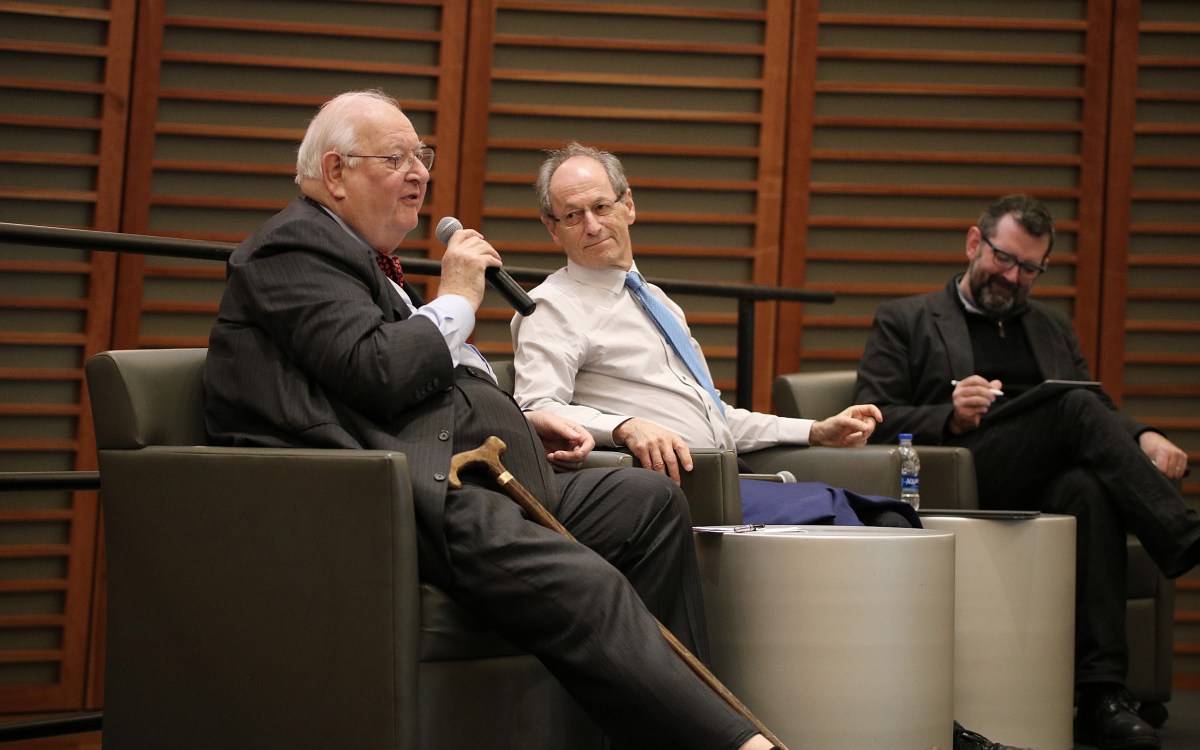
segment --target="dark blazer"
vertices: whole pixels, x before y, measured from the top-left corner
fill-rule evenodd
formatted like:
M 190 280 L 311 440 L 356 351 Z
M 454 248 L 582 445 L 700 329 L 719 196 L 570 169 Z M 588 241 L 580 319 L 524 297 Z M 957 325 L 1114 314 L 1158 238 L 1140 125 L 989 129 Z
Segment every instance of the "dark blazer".
M 440 547 L 442 510 L 454 431 L 453 362 L 443 337 L 432 322 L 421 316 L 410 317 L 409 310 L 375 263 L 372 250 L 347 233 L 326 211 L 306 199 L 296 199 L 238 246 L 229 260 L 227 284 L 211 335 L 204 375 L 206 424 L 210 438 L 217 444 L 398 450 L 408 455 L 419 524 Z
M 917 444 L 939 445 L 945 442 L 944 428 L 953 410 L 951 379 L 961 380 L 975 373 L 973 353 L 964 310 L 957 299 L 957 276 L 942 290 L 883 303 L 877 310 L 858 371 L 854 403 L 875 403 L 885 416 L 871 438 L 871 442 L 894 443 L 901 432 L 910 432 Z M 1068 318 L 1039 303 L 1032 302 L 1020 319 L 1043 379 L 1091 380 L 1091 375 Z M 1134 436 L 1148 428 L 1122 415 L 1127 430 Z M 1106 396 L 1111 408 L 1116 408 Z

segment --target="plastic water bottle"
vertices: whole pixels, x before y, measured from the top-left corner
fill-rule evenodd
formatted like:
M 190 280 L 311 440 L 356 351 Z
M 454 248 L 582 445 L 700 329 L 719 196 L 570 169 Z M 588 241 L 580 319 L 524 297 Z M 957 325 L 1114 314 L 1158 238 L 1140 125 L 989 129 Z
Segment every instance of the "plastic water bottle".
M 920 505 L 919 484 L 920 461 L 916 451 L 912 445 L 912 434 L 904 433 L 899 436 L 900 444 L 899 448 L 901 463 L 900 475 L 901 482 L 900 499 L 909 504 L 915 509 L 919 509 Z

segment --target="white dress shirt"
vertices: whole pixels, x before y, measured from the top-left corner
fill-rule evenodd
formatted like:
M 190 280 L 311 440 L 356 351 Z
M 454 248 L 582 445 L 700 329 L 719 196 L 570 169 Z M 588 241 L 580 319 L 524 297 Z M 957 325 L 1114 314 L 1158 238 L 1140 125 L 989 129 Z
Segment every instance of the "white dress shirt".
M 624 284 L 625 272 L 615 269 L 592 269 L 570 262 L 530 292 L 538 307 L 530 317 L 515 316 L 511 324 L 515 355 L 515 400 L 524 410 L 545 409 L 577 422 L 589 430 L 599 447 L 616 447 L 612 430 L 631 417 L 641 418 L 677 432 L 691 448 L 721 448 L 750 451 L 783 443 L 807 444 L 812 421 L 779 417 L 724 405 L 727 417 L 723 419 L 708 391 L 694 379 L 688 368 Z M 706 369 L 707 364 L 680 308 L 655 285 L 646 286 L 678 318 Z

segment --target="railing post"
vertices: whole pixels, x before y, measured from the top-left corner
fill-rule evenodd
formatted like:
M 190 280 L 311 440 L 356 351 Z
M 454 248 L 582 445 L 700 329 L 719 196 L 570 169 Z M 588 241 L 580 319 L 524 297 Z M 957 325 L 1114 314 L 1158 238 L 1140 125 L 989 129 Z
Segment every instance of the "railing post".
M 736 375 L 736 406 L 746 409 L 752 409 L 753 400 L 755 312 L 756 300 L 746 297 L 738 297 Z

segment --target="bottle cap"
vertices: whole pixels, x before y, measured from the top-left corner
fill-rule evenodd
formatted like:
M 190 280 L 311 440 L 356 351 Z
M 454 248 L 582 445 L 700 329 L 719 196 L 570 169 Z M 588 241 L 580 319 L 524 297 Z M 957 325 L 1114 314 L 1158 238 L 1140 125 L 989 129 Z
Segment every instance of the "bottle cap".
M 899 436 L 899 440 L 904 441 L 911 441 L 913 436 L 909 433 L 901 433 Z

